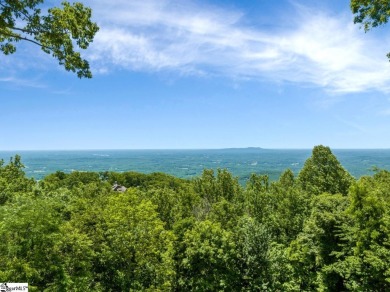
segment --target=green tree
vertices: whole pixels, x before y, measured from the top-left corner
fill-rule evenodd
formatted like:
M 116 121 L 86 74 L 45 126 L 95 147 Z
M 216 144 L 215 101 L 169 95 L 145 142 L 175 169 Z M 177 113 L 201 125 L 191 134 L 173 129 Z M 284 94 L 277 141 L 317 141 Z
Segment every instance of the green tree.
M 351 0 L 350 4 L 352 12 L 355 16 L 354 19 L 354 23 L 361 23 L 365 31 L 369 30 L 380 25 L 387 23 L 390 15 L 390 2 L 386 0 Z
M 349 187 L 353 181 L 353 177 L 342 167 L 340 163 L 328 147 L 320 145 L 314 147 L 311 157 L 307 159 L 303 167 L 298 176 L 298 179 L 301 185 L 302 189 L 314 195 L 325 193 L 335 194 L 339 193 L 345 195 L 348 193 Z
M 15 158 L 11 158 L 8 164 L 4 166 L 4 162 L 0 159 L 0 205 L 4 204 L 8 201 L 12 200 L 18 194 L 24 195 L 32 191 L 35 184 L 35 180 L 26 178 L 23 170 L 24 166 L 21 161 L 21 157 L 16 154 Z
M 78 2 L 71 4 L 66 1 L 62 2 L 61 7 L 53 7 L 44 12 L 42 10 L 44 0 L 0 0 L 0 50 L 6 55 L 14 53 L 17 50 L 15 44 L 20 41 L 27 41 L 40 46 L 45 53 L 50 54 L 59 61 L 59 64 L 64 66 L 67 71 L 76 72 L 79 78 L 84 77 L 91 78 L 92 74 L 87 61 L 81 58 L 81 54 L 76 49 L 86 49 L 92 41 L 99 28 L 96 23 L 91 21 L 91 9 Z
M 102 235 L 102 240 L 99 244 L 98 250 L 102 285 L 110 291 L 165 291 L 170 290 L 174 277 L 173 246 L 174 237 L 173 233 L 164 229 L 164 224 L 158 217 L 155 206 L 149 201 L 141 199 L 133 188 L 124 193 L 116 194 L 108 198 L 107 203 L 102 213 L 102 220 L 97 230 Z
M 81 233 L 67 222 L 63 220 L 62 213 L 64 202 L 59 198 L 42 198 L 18 197 L 16 201 L 7 205 L 0 207 L 0 236 L 2 240 L 0 244 L 0 260 L 2 264 L 0 268 L 0 278 L 5 281 L 28 282 L 30 287 L 42 291 L 72 291 L 93 290 L 93 281 L 90 262 L 93 254 L 92 243 L 90 239 Z
M 271 195 L 269 191 L 269 179 L 267 175 L 260 175 L 252 174 L 247 184 L 246 188 L 244 192 L 245 203 L 244 203 L 246 211 L 250 216 L 254 218 L 260 223 L 264 224 L 269 218 L 272 212 L 272 199 Z
M 144 190 L 140 191 L 141 195 L 152 202 L 157 208 L 158 216 L 165 224 L 165 229 L 172 229 L 175 222 L 184 218 L 193 216 L 193 208 L 199 204 L 200 199 L 197 195 L 192 192 L 175 191 L 164 187 L 159 188 L 153 187 L 148 190 Z
M 171 189 L 177 191 L 182 190 L 186 190 L 190 184 L 188 180 L 177 178 L 171 175 L 159 172 L 148 174 L 133 172 L 115 173 L 117 172 L 104 172 L 100 174 L 104 179 L 108 181 L 111 185 L 115 182 L 121 185 L 128 187 L 135 187 L 144 189 L 149 190 L 153 188 L 160 189 L 164 188 Z
M 290 245 L 290 258 L 294 268 L 296 281 L 300 283 L 300 287 L 301 291 L 315 291 L 324 286 L 322 282 L 326 282 L 326 287 L 332 291 L 339 291 L 343 288 L 341 280 L 339 276 L 329 272 L 324 273 L 323 269 L 328 265 L 332 264 L 338 260 L 334 253 L 341 250 L 340 241 L 341 226 L 345 221 L 345 216 L 344 212 L 348 205 L 348 201 L 347 197 L 340 194 L 330 194 L 324 193 L 313 198 L 311 213 L 309 217 L 304 224 L 303 230 Z
M 310 200 L 311 196 L 306 192 L 303 192 L 296 183 L 294 176 L 291 170 L 286 170 L 280 177 L 279 181 L 272 183 L 270 189 L 271 196 L 270 197 L 270 203 L 272 208 L 267 219 L 268 223 L 268 227 L 276 238 L 279 243 L 289 244 L 291 240 L 295 239 L 298 233 L 302 231 L 304 221 L 309 216 L 310 210 Z
M 271 237 L 269 231 L 262 225 L 252 218 L 244 215 L 238 222 L 237 230 L 235 234 L 236 237 L 235 241 L 237 246 L 238 268 L 239 266 L 241 280 L 240 283 L 241 289 L 245 291 L 266 291 L 272 283 L 271 282 L 271 278 L 269 273 L 270 267 L 270 254 L 269 256 L 270 249 Z
M 344 242 L 342 251 L 335 254 L 341 259 L 329 268 L 330 271 L 338 273 L 344 278 L 345 285 L 349 290 L 360 291 L 390 291 L 390 198 L 389 194 L 390 178 L 390 172 L 386 171 L 382 171 L 371 177 L 363 177 L 351 188 L 350 201 L 350 205 L 346 212 L 349 218 L 349 224 L 344 224 L 342 238 Z
M 214 175 L 214 171 L 211 169 L 205 169 L 203 172 L 201 177 L 194 180 L 194 188 L 195 192 L 199 194 L 203 198 L 207 200 L 211 203 L 217 202 L 223 198 L 229 201 L 236 199 L 241 196 L 242 191 L 238 181 L 238 177 L 233 177 L 229 171 L 225 169 L 217 169 L 217 176 Z
M 352 11 L 354 15 L 354 23 L 360 23 L 363 27 L 366 32 L 373 28 L 387 23 L 390 16 L 390 1 L 384 0 L 351 0 L 350 5 Z M 390 61 L 390 53 L 388 53 L 387 56 Z
M 237 280 L 238 272 L 235 265 L 236 251 L 236 245 L 233 237 L 233 233 L 222 229 L 220 224 L 208 220 L 195 223 L 192 229 L 185 232 L 183 242 L 184 251 L 182 255 L 181 266 L 181 273 L 179 281 L 179 291 L 235 291 L 234 286 Z
M 243 209 L 240 204 L 235 204 L 224 199 L 212 205 L 207 215 L 207 219 L 211 221 L 220 223 L 223 228 L 227 230 L 232 230 L 236 227 L 238 220 L 243 213 Z

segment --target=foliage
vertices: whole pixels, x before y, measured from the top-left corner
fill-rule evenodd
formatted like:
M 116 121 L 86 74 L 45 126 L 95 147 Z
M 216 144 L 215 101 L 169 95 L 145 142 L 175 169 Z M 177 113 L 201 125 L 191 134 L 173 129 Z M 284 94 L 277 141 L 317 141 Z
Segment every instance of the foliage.
M 321 286 L 321 282 L 325 276 L 323 272 L 324 267 L 337 261 L 334 253 L 340 250 L 340 242 L 341 226 L 344 221 L 344 212 L 347 206 L 347 198 L 341 195 L 334 195 L 325 193 L 314 198 L 312 202 L 312 206 L 310 215 L 305 221 L 303 229 L 291 243 L 289 248 L 290 258 L 293 264 L 296 279 L 299 283 L 301 290 L 306 291 L 318 290 Z M 338 277 L 334 277 L 333 281 L 328 280 L 328 289 L 335 291 L 341 290 Z
M 75 48 L 87 49 L 99 28 L 95 23 L 91 21 L 91 9 L 78 2 L 71 4 L 66 1 L 62 2 L 61 7 L 53 7 L 44 12 L 41 7 L 45 0 L 14 1 L 16 0 L 0 0 L 0 50 L 6 55 L 14 53 L 17 50 L 15 44 L 20 41 L 27 41 L 38 45 L 45 53 L 50 54 L 59 61 L 59 64 L 64 66 L 67 71 L 76 72 L 79 78 L 84 77 L 91 78 L 92 74 L 87 61 L 81 58 L 81 54 Z
M 201 176 L 193 180 L 183 180 L 161 173 L 149 174 L 127 173 L 57 172 L 49 175 L 39 182 L 26 178 L 20 156 L 16 156 L 7 163 L 0 162 L 0 262 L 0 279 L 12 282 L 28 282 L 32 291 L 388 291 L 390 287 L 390 172 L 378 169 L 375 175 L 355 181 L 343 168 L 328 147 L 317 146 L 297 177 L 289 170 L 285 170 L 278 181 L 270 182 L 268 176 L 253 174 L 245 187 L 240 186 L 236 178 L 226 170 L 205 170 Z M 114 192 L 111 187 L 115 181 L 127 187 L 126 193 Z
M 269 274 L 270 264 L 270 249 L 271 239 L 270 232 L 261 224 L 252 218 L 245 216 L 240 219 L 236 233 L 237 255 L 237 266 L 239 267 L 241 280 L 240 285 L 245 290 L 253 291 L 266 290 L 271 284 L 271 275 Z
M 197 222 L 192 229 L 188 230 L 184 235 L 183 243 L 184 247 L 183 259 L 181 261 L 182 269 L 182 273 L 180 281 L 180 286 L 181 290 L 192 291 L 229 291 L 234 284 L 236 277 L 236 268 L 234 263 L 236 254 L 235 249 L 235 244 L 232 233 L 223 229 L 219 224 L 206 220 L 201 222 Z
M 174 274 L 172 257 L 173 247 L 173 234 L 165 230 L 163 223 L 159 218 L 154 206 L 150 201 L 146 201 L 138 198 L 135 190 L 131 190 L 125 194 L 120 194 L 116 196 L 112 196 L 108 199 L 106 207 L 103 211 L 102 217 L 103 221 L 100 227 L 103 233 L 103 240 L 100 252 L 100 259 L 101 264 L 109 263 L 105 269 L 103 278 L 105 282 L 105 286 L 115 291 L 166 290 L 171 287 Z
M 300 231 L 302 231 L 305 219 L 309 216 L 311 208 L 310 205 L 311 201 L 311 197 L 307 192 L 303 192 L 297 184 L 293 174 L 291 170 L 286 170 L 280 177 L 279 181 L 272 184 L 270 190 L 272 201 L 271 210 L 267 219 L 269 228 L 277 239 L 278 242 L 286 244 L 292 241 L 297 236 Z
M 0 270 L 0 276 L 4 281 L 15 282 L 28 282 L 31 288 L 45 289 L 49 291 L 69 290 L 76 287 L 88 289 L 92 287 L 92 275 L 90 259 L 93 254 L 92 243 L 88 238 L 66 222 L 61 221 L 61 203 L 51 198 L 34 198 L 24 197 L 11 204 L 2 207 L 2 214 L 0 228 L 0 234 L 3 239 L 0 244 L 2 266 Z
M 233 177 L 231 173 L 224 169 L 225 170 L 218 169 L 216 177 L 213 170 L 204 170 L 201 177 L 194 180 L 194 186 L 195 192 L 203 198 L 205 198 L 208 202 L 213 203 L 223 198 L 229 201 L 236 199 L 241 193 L 241 189 L 237 177 Z
M 355 15 L 354 20 L 355 23 L 362 23 L 365 31 L 367 31 L 374 27 L 387 23 L 390 15 L 390 4 L 388 1 L 378 0 L 351 0 L 350 6 L 352 11 Z
M 125 172 L 121 173 L 111 172 L 102 172 L 100 175 L 104 180 L 109 182 L 111 185 L 115 182 L 121 185 L 125 185 L 127 187 L 135 187 L 147 190 L 154 188 L 163 189 L 161 188 L 171 189 L 175 191 L 182 190 L 187 190 L 189 186 L 189 182 L 186 180 L 174 177 L 170 175 L 163 173 L 157 173 L 145 174 L 133 172 Z
M 320 145 L 314 147 L 311 158 L 307 159 L 302 169 L 299 174 L 298 179 L 301 185 L 302 189 L 314 195 L 325 193 L 337 194 L 338 193 L 346 195 L 353 180 L 352 176 L 343 168 L 338 160 L 332 153 L 329 147 Z
M 389 236 L 390 232 L 390 173 L 387 171 L 380 171 L 372 177 L 363 177 L 354 185 L 349 196 L 351 201 L 346 213 L 349 218 L 349 223 L 343 226 L 343 234 L 342 238 L 344 243 L 340 252 L 336 253 L 339 259 L 330 269 L 345 279 L 345 285 L 348 289 L 366 291 L 366 290 L 377 291 L 386 291 L 390 289 L 390 240 Z
M 11 158 L 9 163 L 4 166 L 4 161 L 0 160 L 0 206 L 8 201 L 12 200 L 19 194 L 23 194 L 28 193 L 32 191 L 34 186 L 34 181 L 26 178 L 23 170 L 24 166 L 21 161 L 21 157 L 16 154 L 15 158 Z
M 352 11 L 354 15 L 354 23 L 361 23 L 365 31 L 366 32 L 373 28 L 387 23 L 390 16 L 390 2 L 386 0 L 351 0 L 350 5 Z M 390 60 L 390 52 L 386 55 Z

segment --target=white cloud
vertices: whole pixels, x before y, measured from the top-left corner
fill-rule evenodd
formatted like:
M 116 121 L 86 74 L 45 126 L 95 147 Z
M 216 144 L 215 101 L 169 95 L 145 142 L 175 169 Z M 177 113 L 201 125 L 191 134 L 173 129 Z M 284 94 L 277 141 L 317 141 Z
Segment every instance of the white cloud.
M 38 88 L 47 88 L 47 83 L 43 80 L 44 72 L 47 72 L 47 68 L 53 67 L 53 60 L 46 54 L 40 51 L 39 47 L 28 43 L 19 42 L 16 53 L 7 56 L 0 53 L 0 82 L 11 86 L 16 89 L 25 87 Z
M 150 71 L 175 70 L 185 74 L 215 74 L 238 78 L 262 79 L 279 82 L 284 81 L 322 87 L 332 92 L 356 92 L 370 90 L 390 91 L 390 69 L 386 57 L 386 41 L 374 39 L 354 25 L 350 14 L 331 15 L 296 5 L 296 15 L 289 20 L 289 25 L 278 29 L 254 28 L 241 23 L 245 15 L 241 12 L 224 10 L 214 6 L 185 1 L 115 1 L 101 0 L 97 5 L 96 1 L 91 3 L 101 28 L 90 51 L 94 66 L 99 70 L 108 70 L 119 67 L 131 70 Z
M 4 82 L 5 83 L 10 84 L 16 88 L 24 87 L 39 88 L 46 88 L 46 85 L 39 81 L 31 79 L 20 78 L 7 76 L 5 77 L 0 77 L 0 83 Z
M 352 23 L 352 16 L 349 11 L 337 14 L 295 5 L 295 13 L 284 15 L 272 15 L 274 21 L 268 25 L 258 25 L 259 20 L 248 19 L 244 11 L 238 11 L 189 0 L 132 0 L 103 0 L 95 1 L 85 0 L 86 5 L 92 6 L 94 16 L 101 28 L 90 48 L 84 53 L 91 62 L 94 73 L 105 74 L 117 69 L 154 72 L 167 71 L 181 74 L 226 76 L 235 80 L 246 79 L 296 83 L 302 86 L 317 86 L 331 92 L 347 93 L 374 90 L 390 92 L 390 66 L 385 56 L 390 47 L 390 40 L 383 37 L 378 39 L 377 34 L 365 33 Z M 46 53 L 35 54 L 36 62 L 26 57 L 14 62 L 15 58 L 7 57 L 8 63 L 1 62 L 0 76 L 11 76 L 29 68 L 37 69 L 55 64 L 55 60 L 48 63 Z

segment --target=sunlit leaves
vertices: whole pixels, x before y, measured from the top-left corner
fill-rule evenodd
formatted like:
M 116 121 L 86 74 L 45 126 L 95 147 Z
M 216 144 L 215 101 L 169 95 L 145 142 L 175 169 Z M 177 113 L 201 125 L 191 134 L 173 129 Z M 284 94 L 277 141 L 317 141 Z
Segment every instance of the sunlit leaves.
M 316 195 L 327 192 L 327 193 L 336 194 L 338 193 L 346 195 L 348 193 L 348 189 L 353 180 L 352 176 L 342 167 L 340 163 L 328 147 L 320 145 L 314 147 L 311 158 L 307 159 L 302 169 L 299 174 L 298 179 L 303 189 L 311 194 Z
M 0 208 L 0 278 L 9 281 L 28 282 L 32 290 L 59 291 L 373 291 L 390 290 L 390 172 L 377 170 L 375 176 L 362 178 L 355 183 L 327 147 L 317 146 L 296 180 L 292 171 L 285 171 L 278 181 L 270 182 L 267 175 L 252 175 L 245 187 L 240 186 L 237 180 L 226 170 L 205 170 L 201 177 L 190 181 L 178 179 L 162 173 L 149 174 L 125 173 L 59 172 L 49 175 L 38 183 L 25 177 L 19 155 L 7 164 L 0 160 L 0 194 L 3 202 Z M 116 180 L 129 188 L 123 193 L 112 191 L 111 184 Z
M 181 262 L 183 271 L 181 281 L 181 286 L 183 290 L 202 291 L 222 291 L 231 289 L 236 279 L 237 272 L 235 264 L 235 249 L 236 245 L 234 241 L 232 233 L 221 228 L 220 224 L 206 220 L 201 222 L 196 223 L 194 227 L 186 232 L 183 239 L 184 249 L 183 258 Z
M 167 289 L 171 286 L 174 274 L 172 257 L 173 247 L 173 235 L 170 231 L 165 231 L 163 223 L 159 218 L 154 205 L 149 201 L 140 199 L 134 191 L 131 190 L 126 193 L 119 194 L 108 199 L 107 205 L 103 212 L 102 230 L 105 241 L 102 247 L 100 260 L 111 267 L 106 271 L 108 279 L 112 282 L 112 288 L 122 290 L 149 290 Z
M 351 0 L 350 4 L 352 12 L 355 16 L 354 19 L 354 23 L 361 23 L 365 31 L 366 32 L 373 28 L 387 23 L 390 16 L 390 2 L 386 0 Z M 386 55 L 390 60 L 390 52 Z
M 372 27 L 376 27 L 383 24 L 387 23 L 388 19 L 390 15 L 390 2 L 381 0 L 351 0 L 350 6 L 352 11 L 355 15 L 354 20 L 355 23 L 362 23 L 365 30 L 366 31 L 370 30 Z
M 91 79 L 92 75 L 89 67 L 89 63 L 82 58 L 78 48 L 83 50 L 88 48 L 99 28 L 95 23 L 91 21 L 91 9 L 78 2 L 71 4 L 66 1 L 62 2 L 62 6 L 50 8 L 47 12 L 42 12 L 39 6 L 44 2 L 43 0 L 33 1 L 12 1 L 4 0 L 0 2 L 0 50 L 6 55 L 16 52 L 16 43 L 19 41 L 27 41 L 35 44 L 41 47 L 44 52 L 50 54 L 59 61 L 59 64 L 64 66 L 67 71 L 75 72 L 79 78 L 86 77 Z

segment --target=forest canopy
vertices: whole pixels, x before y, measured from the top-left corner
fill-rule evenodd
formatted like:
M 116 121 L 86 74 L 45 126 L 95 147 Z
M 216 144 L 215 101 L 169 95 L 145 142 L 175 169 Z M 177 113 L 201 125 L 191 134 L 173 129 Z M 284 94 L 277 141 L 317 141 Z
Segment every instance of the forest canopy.
M 267 175 L 253 174 L 244 187 L 240 185 L 237 178 L 226 170 L 205 170 L 201 176 L 191 180 L 185 180 L 161 173 L 145 174 L 130 172 L 74 172 L 70 173 L 56 172 L 39 181 L 27 178 L 24 173 L 21 159 L 18 155 L 8 163 L 0 162 L 0 262 L 0 279 L 11 282 L 28 282 L 31 291 L 318 291 L 390 291 L 390 194 L 390 171 L 378 169 L 374 175 L 355 179 L 344 169 L 328 147 L 316 146 L 300 173 L 296 177 L 291 170 L 286 170 L 277 181 L 271 182 Z M 128 188 L 125 192 L 118 192 L 111 189 L 115 182 Z

